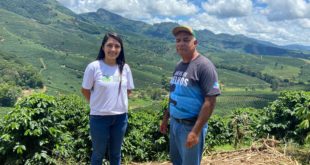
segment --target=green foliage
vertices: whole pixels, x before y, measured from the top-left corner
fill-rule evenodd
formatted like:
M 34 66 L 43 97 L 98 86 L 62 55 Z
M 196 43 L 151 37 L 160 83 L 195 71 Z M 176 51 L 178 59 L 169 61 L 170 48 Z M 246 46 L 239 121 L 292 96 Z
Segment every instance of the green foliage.
M 152 100 L 156 101 L 163 100 L 161 99 L 169 93 L 165 90 L 161 88 L 156 88 L 149 86 L 147 88 L 139 91 L 138 97 L 145 100 L 149 99 Z
M 264 134 L 268 134 L 273 135 L 278 139 L 284 139 L 282 140 L 292 139 L 299 143 L 303 144 L 306 137 L 310 130 L 310 128 L 304 127 L 300 127 L 304 121 L 308 119 L 309 108 L 310 96 L 310 92 L 298 91 L 287 91 L 281 93 L 278 99 L 266 108 L 262 117 L 261 123 L 258 126 L 259 130 Z
M 230 131 L 233 135 L 233 143 L 235 148 L 238 148 L 240 144 L 244 144 L 244 141 L 250 141 L 254 139 L 251 139 L 256 137 L 256 127 L 259 120 L 260 115 L 260 111 L 252 108 L 246 108 L 242 109 L 235 109 L 229 117 L 229 122 L 228 124 Z
M 161 105 L 161 110 L 163 111 L 168 109 L 169 101 L 169 99 L 170 98 L 166 97 L 162 100 Z
M 31 66 L 29 65 L 25 65 L 25 62 L 20 62 L 15 56 L 11 55 L 6 55 L 0 52 L 0 74 L 4 76 L 0 76 L 0 83 L 4 83 L 4 82 L 11 85 L 18 86 L 25 88 L 42 88 L 43 86 L 43 82 L 42 78 L 39 74 L 38 71 Z
M 16 164 L 44 163 L 49 164 L 53 163 L 53 160 L 50 156 L 64 149 L 59 147 L 59 144 L 65 144 L 70 141 L 67 134 L 62 133 L 64 128 L 56 121 L 60 114 L 52 109 L 57 106 L 54 98 L 40 94 L 22 99 L 17 105 L 17 107 L 6 116 L 2 125 L 1 132 L 1 145 L 2 149 L 1 152 L 5 163 L 6 162 L 10 162 Z
M 0 161 L 9 164 L 55 164 L 60 161 L 65 162 L 75 160 L 75 162 L 84 163 L 89 161 L 91 150 L 91 143 L 89 133 L 88 116 L 89 110 L 86 103 L 82 101 L 80 97 L 72 95 L 54 97 L 41 94 L 36 94 L 23 98 L 17 103 L 15 108 L 4 117 L 0 124 Z M 211 150 L 216 146 L 233 143 L 236 147 L 252 140 L 269 134 L 274 135 L 278 138 L 293 139 L 299 143 L 303 143 L 305 138 L 310 131 L 308 123 L 309 119 L 309 92 L 282 92 L 280 97 L 263 111 L 251 108 L 239 109 L 234 110 L 230 116 L 225 117 L 213 115 L 208 122 L 209 126 L 205 144 L 206 144 L 207 150 Z M 129 112 L 129 122 L 122 149 L 122 156 L 124 161 L 143 161 L 168 160 L 168 135 L 162 135 L 159 131 L 159 124 L 162 117 L 162 110 L 167 108 L 168 102 L 168 97 L 160 104 L 154 104 L 148 107 L 138 108 Z
M 62 96 L 58 98 L 41 94 L 34 94 L 21 100 L 17 103 L 16 108 L 7 114 L 1 124 L 0 131 L 1 129 L 0 135 L 1 139 L 0 144 L 0 158 L 1 162 L 16 164 L 56 164 L 56 160 L 69 158 L 74 156 L 76 160 L 85 160 L 89 152 L 86 148 L 90 148 L 89 143 L 88 130 L 87 123 L 88 119 L 81 100 L 76 96 Z
M 18 98 L 21 94 L 21 88 L 16 86 L 14 86 L 4 83 L 5 84 L 0 84 L 0 106 L 2 106 L 9 107 L 14 105 Z
M 62 118 L 59 119 L 59 121 L 62 125 L 66 127 L 66 131 L 68 131 L 71 135 L 74 140 L 72 142 L 73 147 L 72 156 L 76 161 L 80 161 L 84 162 L 89 160 L 91 152 L 91 141 L 89 133 L 89 111 L 88 104 L 84 101 L 78 96 L 74 95 L 64 95 L 66 96 L 61 96 L 56 99 L 56 100 L 59 104 L 58 103 L 57 109 L 62 111 Z
M 145 108 L 139 110 L 129 111 L 129 120 L 127 132 L 125 136 L 122 151 L 125 160 L 130 161 L 146 161 L 159 160 L 163 160 L 167 159 L 168 148 L 169 144 L 168 143 L 168 139 L 167 135 L 162 135 L 159 131 L 159 122 L 161 119 L 162 113 L 159 106 L 153 106 Z
M 168 92 L 170 91 L 170 79 L 164 75 L 162 75 L 161 82 L 162 88 Z
M 0 122 L 9 111 L 13 110 L 13 108 L 11 107 L 0 107 Z M 1 125 L 1 121 L 0 123 Z
M 233 136 L 228 127 L 227 122 L 224 118 L 217 115 L 213 115 L 208 122 L 208 128 L 207 135 L 205 141 L 205 145 L 207 150 L 212 150 L 215 146 L 224 144 L 231 143 L 232 136 Z
M 301 94 L 302 96 L 305 100 L 303 103 L 298 103 L 300 104 L 295 106 L 297 107 L 295 109 L 297 117 L 301 119 L 301 123 L 298 125 L 299 129 L 304 130 L 302 129 L 307 129 L 309 130 L 310 126 L 310 93 L 309 91 L 307 95 L 307 93 L 303 93 Z M 308 142 L 310 142 L 310 130 L 305 140 Z

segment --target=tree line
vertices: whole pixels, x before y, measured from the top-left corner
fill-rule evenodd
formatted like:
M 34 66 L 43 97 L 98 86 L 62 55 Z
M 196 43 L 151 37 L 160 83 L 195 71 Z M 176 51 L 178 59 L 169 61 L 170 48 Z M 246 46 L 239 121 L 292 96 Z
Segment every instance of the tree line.
M 37 70 L 33 67 L 22 62 L 16 57 L 12 55 L 8 55 L 0 52 L 0 102 L 0 106 L 13 106 L 17 99 L 21 95 L 21 91 L 24 89 L 37 88 L 43 88 L 43 81 L 42 77 Z

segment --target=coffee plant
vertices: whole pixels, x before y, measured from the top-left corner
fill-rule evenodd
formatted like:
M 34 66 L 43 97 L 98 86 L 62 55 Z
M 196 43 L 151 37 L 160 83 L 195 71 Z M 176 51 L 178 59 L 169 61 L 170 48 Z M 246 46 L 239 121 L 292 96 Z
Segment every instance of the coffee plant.
M 125 136 L 122 151 L 123 156 L 126 161 L 141 161 L 162 160 L 166 160 L 168 157 L 168 147 L 169 145 L 168 140 L 168 136 L 164 135 L 159 132 L 159 125 L 162 118 L 162 113 L 160 105 L 153 105 L 153 106 L 141 109 L 137 109 L 129 112 L 129 121 L 126 135 Z
M 233 136 L 229 129 L 227 125 L 227 121 L 225 121 L 225 119 L 217 115 L 212 115 L 209 121 L 208 122 L 208 129 L 205 141 L 205 144 L 206 150 L 212 150 L 215 146 L 220 145 L 231 143 L 232 136 Z
M 265 112 L 262 116 L 261 122 L 258 126 L 259 131 L 264 135 L 268 134 L 273 135 L 278 139 L 282 139 L 286 141 L 291 139 L 303 145 L 305 139 L 310 131 L 310 127 L 301 127 L 303 121 L 308 120 L 306 115 L 309 115 L 310 92 L 298 91 L 287 91 L 281 93 L 278 99 L 273 102 L 269 106 L 265 108 Z
M 43 94 L 34 94 L 18 101 L 14 109 L 5 116 L 0 122 L 0 164 L 59 164 L 59 162 L 66 164 L 88 164 L 90 159 L 91 151 L 91 141 L 89 133 L 89 110 L 88 103 L 78 96 L 73 95 L 55 96 L 50 96 Z M 237 109 L 232 111 L 231 115 L 222 117 L 222 116 L 213 115 L 208 122 L 209 126 L 205 144 L 207 150 L 211 150 L 216 146 L 227 144 L 233 144 L 238 145 L 244 141 L 249 142 L 257 138 L 273 135 L 278 139 L 292 139 L 302 144 L 310 131 L 309 124 L 309 113 L 310 92 L 282 92 L 280 97 L 263 110 L 249 108 Z M 167 108 L 168 103 L 168 99 L 164 99 L 161 104 L 157 103 L 150 106 L 139 108 L 129 111 L 129 121 L 122 148 L 122 160 L 126 163 L 133 161 L 137 161 L 141 162 L 150 161 L 167 160 L 169 148 L 169 136 L 159 133 L 159 127 L 163 112 L 162 110 Z
M 16 106 L 15 109 L 5 116 L 0 127 L 0 161 L 9 164 L 56 164 L 56 160 L 64 160 L 74 156 L 76 160 L 85 160 L 88 155 L 90 146 L 87 127 L 88 123 L 87 115 L 88 113 L 80 98 L 73 96 L 61 96 L 58 98 L 41 94 L 34 94 L 19 101 Z

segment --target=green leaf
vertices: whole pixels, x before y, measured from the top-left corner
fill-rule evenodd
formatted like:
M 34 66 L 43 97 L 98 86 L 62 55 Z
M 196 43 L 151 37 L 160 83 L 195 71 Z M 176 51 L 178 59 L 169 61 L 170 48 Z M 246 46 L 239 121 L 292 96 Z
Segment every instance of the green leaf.
M 12 122 L 10 126 L 12 130 L 15 130 L 13 129 L 18 130 L 20 126 L 21 125 L 15 122 L 13 122 L 13 124 Z
M 24 145 L 20 145 L 18 142 L 17 145 L 13 148 L 14 149 L 12 150 L 17 152 L 17 154 L 22 154 L 25 150 L 26 152 L 26 146 Z
M 300 128 L 304 128 L 305 129 L 309 128 L 309 120 L 303 120 L 299 125 Z
M 11 135 L 7 134 L 5 134 L 1 136 L 1 139 L 5 141 L 9 141 L 11 137 Z

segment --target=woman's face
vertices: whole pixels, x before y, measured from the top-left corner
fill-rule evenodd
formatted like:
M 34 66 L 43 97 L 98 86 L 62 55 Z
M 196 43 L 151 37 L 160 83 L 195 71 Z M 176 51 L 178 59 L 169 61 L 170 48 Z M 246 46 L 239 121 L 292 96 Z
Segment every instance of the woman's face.
M 105 54 L 105 60 L 116 60 L 116 59 L 119 55 L 121 51 L 121 45 L 118 41 L 113 38 L 109 37 L 111 38 L 108 38 L 107 42 L 102 46 L 102 48 Z

